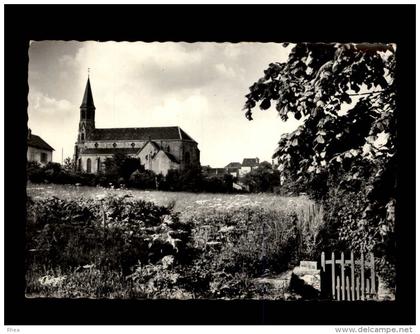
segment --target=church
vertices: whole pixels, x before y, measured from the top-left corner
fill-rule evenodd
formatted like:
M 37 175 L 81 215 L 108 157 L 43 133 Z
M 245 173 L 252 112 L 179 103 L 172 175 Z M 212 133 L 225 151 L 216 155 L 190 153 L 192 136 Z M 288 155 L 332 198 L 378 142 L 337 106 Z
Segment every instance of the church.
M 191 166 L 200 166 L 200 153 L 197 142 L 188 135 L 184 130 L 177 126 L 165 127 L 116 128 L 95 128 L 95 109 L 89 76 L 88 78 L 80 110 L 80 117 L 77 141 L 75 145 L 74 161 L 77 171 L 89 173 L 101 173 L 105 168 L 104 163 L 107 158 L 112 158 L 114 154 L 119 153 L 138 159 L 145 169 L 165 176 L 170 169 L 181 170 Z

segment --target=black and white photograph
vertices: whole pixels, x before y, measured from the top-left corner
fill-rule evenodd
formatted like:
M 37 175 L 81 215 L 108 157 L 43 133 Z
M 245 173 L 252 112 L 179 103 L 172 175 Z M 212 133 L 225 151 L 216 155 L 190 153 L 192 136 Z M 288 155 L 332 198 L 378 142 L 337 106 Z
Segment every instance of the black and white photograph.
M 26 297 L 87 298 L 133 298 L 276 299 L 393 300 L 395 288 L 394 236 L 395 186 L 395 54 L 398 46 L 394 44 L 322 43 L 150 43 L 33 41 L 29 48 L 27 231 Z
M 27 105 L 24 143 L 26 148 L 24 249 L 24 298 L 27 302 L 94 301 L 200 302 L 205 301 L 276 303 L 294 306 L 321 303 L 385 307 L 399 301 L 398 294 L 404 283 L 400 278 L 398 212 L 401 190 L 398 175 L 401 161 L 399 120 L 403 111 L 399 106 L 398 89 L 400 44 L 395 40 L 346 39 L 331 41 L 308 39 L 217 41 L 151 40 L 140 36 L 137 40 L 50 38 L 32 38 L 27 44 Z

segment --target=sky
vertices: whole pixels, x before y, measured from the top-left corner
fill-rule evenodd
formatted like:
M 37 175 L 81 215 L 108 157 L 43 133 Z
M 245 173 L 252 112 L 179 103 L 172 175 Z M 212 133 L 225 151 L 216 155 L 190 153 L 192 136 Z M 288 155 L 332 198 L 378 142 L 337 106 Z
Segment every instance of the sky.
M 210 165 L 214 167 L 223 167 L 231 162 L 241 162 L 245 158 L 259 157 L 260 161 L 270 160 L 282 133 L 293 131 L 300 123 L 293 119 L 283 123 L 273 107 L 265 111 L 255 110 L 252 121 L 247 120 L 242 109 L 249 86 L 262 76 L 269 63 L 286 61 L 290 48 L 276 43 L 166 43 L 120 42 L 32 41 L 29 48 L 29 66 L 28 125 L 33 133 L 40 136 L 55 149 L 53 160 L 59 163 L 64 158 L 73 156 L 80 114 L 79 110 L 89 72 L 96 112 L 96 128 L 166 126 L 179 126 L 197 141 L 201 154 L 201 165 Z

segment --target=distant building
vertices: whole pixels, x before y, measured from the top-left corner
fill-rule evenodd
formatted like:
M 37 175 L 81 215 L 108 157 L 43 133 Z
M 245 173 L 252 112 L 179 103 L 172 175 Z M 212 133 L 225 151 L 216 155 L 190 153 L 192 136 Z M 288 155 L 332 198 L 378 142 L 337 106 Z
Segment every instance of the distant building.
M 28 146 L 27 151 L 27 161 L 40 163 L 42 165 L 46 165 L 47 163 L 52 161 L 52 154 L 54 150 L 51 146 L 40 137 L 36 135 L 32 134 L 31 129 L 28 129 L 27 146 Z
M 239 177 L 239 173 L 242 166 L 241 163 L 237 162 L 232 162 L 225 166 L 226 172 L 235 177 Z
M 146 170 L 151 170 L 157 174 L 166 175 L 170 169 L 182 169 L 200 165 L 200 153 L 197 142 L 178 126 L 164 127 L 120 128 L 105 128 L 99 129 L 95 127 L 95 107 L 89 79 L 88 78 L 80 110 L 80 117 L 77 141 L 75 145 L 74 159 L 77 170 L 89 173 L 101 173 L 104 169 L 104 163 L 107 158 L 112 158 L 117 152 L 138 159 Z
M 259 164 L 259 158 L 244 158 L 242 163 L 241 168 L 239 172 L 240 176 L 242 176 L 258 168 Z
M 211 167 L 206 170 L 206 174 L 209 176 L 223 177 L 226 173 L 226 172 L 225 168 L 211 168 Z

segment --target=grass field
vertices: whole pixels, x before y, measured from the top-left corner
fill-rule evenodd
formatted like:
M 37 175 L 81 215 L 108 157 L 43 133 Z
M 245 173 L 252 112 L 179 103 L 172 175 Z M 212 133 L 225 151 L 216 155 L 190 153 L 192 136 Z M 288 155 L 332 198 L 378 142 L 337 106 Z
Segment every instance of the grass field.
M 284 197 L 269 193 L 255 194 L 222 194 L 200 193 L 177 192 L 155 191 L 146 191 L 130 189 L 110 189 L 106 188 L 66 185 L 50 185 L 28 184 L 27 190 L 27 194 L 35 199 L 40 198 L 45 198 L 53 196 L 64 199 L 73 199 L 81 197 L 92 198 L 100 198 L 109 194 L 120 195 L 129 195 L 134 197 L 132 198 L 153 202 L 158 205 L 166 206 L 170 205 L 184 218 L 195 212 L 201 212 L 228 211 L 248 207 L 255 207 L 284 212 L 288 212 L 293 211 L 299 214 L 304 214 L 313 206 L 313 202 L 305 196 L 293 197 Z

